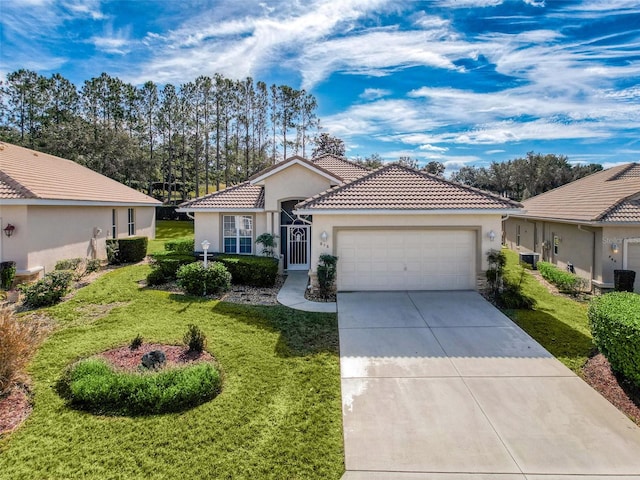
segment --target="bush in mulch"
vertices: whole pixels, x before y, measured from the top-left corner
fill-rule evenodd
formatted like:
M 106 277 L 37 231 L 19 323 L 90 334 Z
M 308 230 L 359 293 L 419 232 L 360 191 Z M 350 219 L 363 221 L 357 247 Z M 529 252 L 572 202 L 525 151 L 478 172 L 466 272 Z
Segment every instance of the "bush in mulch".
M 117 369 L 102 358 L 88 358 L 80 361 L 70 366 L 56 384 L 56 390 L 72 407 L 102 415 L 125 416 L 133 416 L 157 414 L 182 411 L 204 403 L 214 398 L 221 390 L 222 378 L 220 372 L 213 362 L 194 363 L 189 365 L 156 370 L 123 371 Z

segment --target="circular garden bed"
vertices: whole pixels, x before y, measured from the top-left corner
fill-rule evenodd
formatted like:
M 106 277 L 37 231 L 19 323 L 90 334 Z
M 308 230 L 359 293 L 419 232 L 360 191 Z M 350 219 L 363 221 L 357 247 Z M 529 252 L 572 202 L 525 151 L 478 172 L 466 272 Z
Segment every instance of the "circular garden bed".
M 145 343 L 134 349 L 127 346 L 116 348 L 79 361 L 69 366 L 57 384 L 57 391 L 72 407 L 103 415 L 135 416 L 183 411 L 209 401 L 219 394 L 222 384 L 222 374 L 214 358 L 206 352 L 192 352 L 181 346 Z M 149 360 L 162 360 L 149 369 L 143 365 L 143 356 L 147 365 Z

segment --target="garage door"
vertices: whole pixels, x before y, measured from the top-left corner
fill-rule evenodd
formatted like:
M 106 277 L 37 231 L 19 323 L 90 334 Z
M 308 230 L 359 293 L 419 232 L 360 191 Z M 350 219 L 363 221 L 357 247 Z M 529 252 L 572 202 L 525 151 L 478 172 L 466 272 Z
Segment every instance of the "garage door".
M 476 235 L 474 231 L 458 230 L 344 230 L 338 232 L 337 244 L 338 264 L 337 286 L 339 291 L 376 290 L 458 290 L 475 289 L 476 279 Z
M 627 269 L 636 271 L 635 285 L 634 283 L 634 290 L 636 293 L 640 293 L 640 242 L 629 242 L 627 245 L 628 250 L 627 253 Z

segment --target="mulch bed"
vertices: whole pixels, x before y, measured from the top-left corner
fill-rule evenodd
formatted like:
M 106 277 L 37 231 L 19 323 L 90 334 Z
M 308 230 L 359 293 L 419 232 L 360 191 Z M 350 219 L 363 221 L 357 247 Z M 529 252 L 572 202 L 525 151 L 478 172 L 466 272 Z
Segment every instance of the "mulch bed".
M 583 373 L 585 381 L 609 401 L 638 425 L 640 426 L 640 387 L 636 386 L 621 376 L 613 372 L 607 359 L 601 354 L 597 354 L 589 359 L 583 368 Z
M 31 400 L 25 386 L 17 386 L 11 390 L 7 396 L 0 398 L 0 437 L 4 434 L 9 433 L 20 425 L 28 416 L 32 410 Z
M 213 361 L 214 357 L 207 352 L 188 352 L 185 346 L 159 344 L 157 343 L 143 343 L 139 348 L 132 350 L 127 346 L 123 346 L 100 353 L 95 357 L 103 358 L 110 364 L 119 370 L 130 371 L 137 371 L 141 364 L 141 359 L 144 354 L 156 350 L 160 350 L 166 354 L 166 363 L 164 368 L 202 361 Z

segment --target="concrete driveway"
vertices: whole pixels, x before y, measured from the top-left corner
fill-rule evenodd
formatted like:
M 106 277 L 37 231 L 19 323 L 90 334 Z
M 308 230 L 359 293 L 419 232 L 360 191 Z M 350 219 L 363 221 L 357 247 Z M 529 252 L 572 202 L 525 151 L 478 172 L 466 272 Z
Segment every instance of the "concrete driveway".
M 339 293 L 338 305 L 346 473 L 343 480 L 379 480 L 383 479 L 438 480 L 496 479 L 501 480 L 640 479 L 640 429 L 476 292 L 373 292 Z

